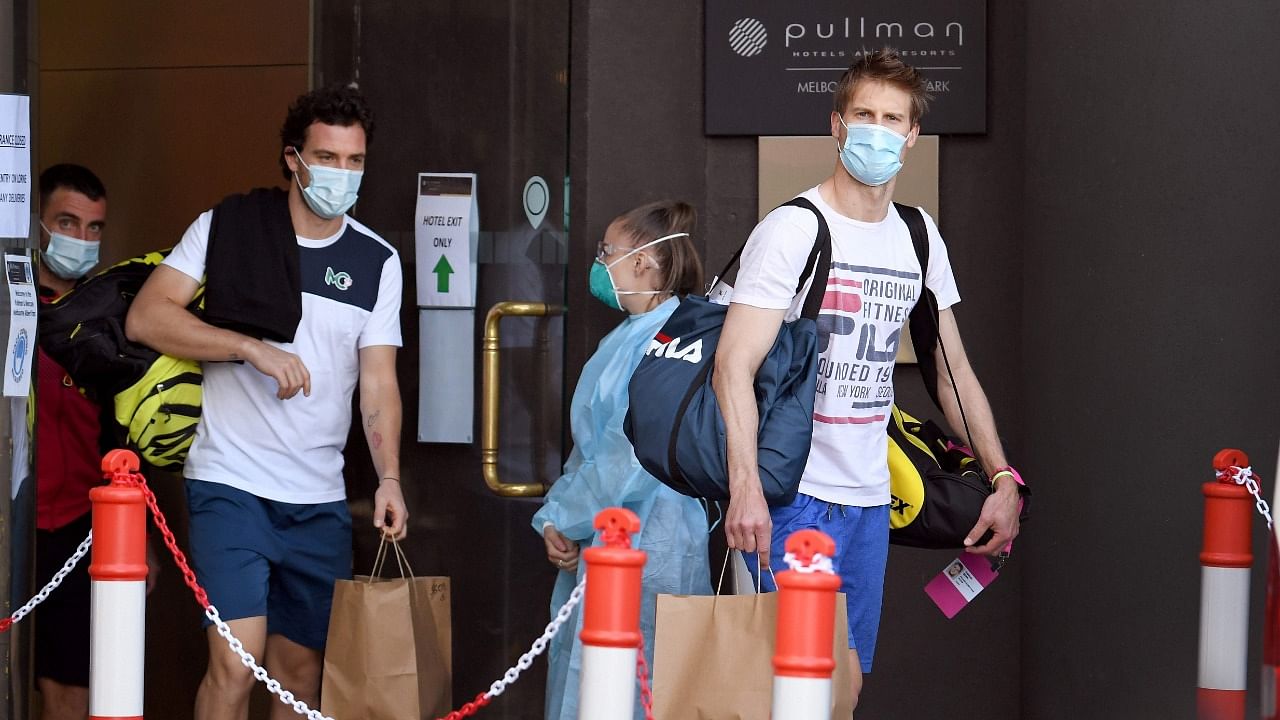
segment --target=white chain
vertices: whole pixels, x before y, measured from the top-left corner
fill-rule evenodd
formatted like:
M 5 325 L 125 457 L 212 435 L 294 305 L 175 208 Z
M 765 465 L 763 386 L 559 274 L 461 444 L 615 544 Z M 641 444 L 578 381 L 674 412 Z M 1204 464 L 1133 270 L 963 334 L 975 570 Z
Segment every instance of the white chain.
M 45 586 L 23 606 L 12 615 L 12 620 L 15 624 L 21 620 L 37 606 L 47 599 L 50 594 L 58 587 L 73 570 L 78 563 L 89 551 L 92 545 L 92 529 L 76 550 Z
M 205 614 L 216 627 L 218 634 L 226 640 L 231 650 L 238 655 L 243 665 L 251 670 L 254 678 L 266 685 L 268 691 L 278 696 L 281 702 L 292 707 L 295 712 L 311 720 L 333 720 L 296 699 L 292 693 L 283 689 L 279 682 L 269 676 L 250 653 L 245 650 L 242 643 L 233 635 L 229 626 L 221 619 L 216 607 L 210 605 Z M 546 627 L 543 633 L 533 644 L 530 650 L 520 657 L 516 664 L 505 672 L 502 678 L 492 684 L 487 694 L 489 698 L 497 697 L 519 678 L 520 674 L 531 667 L 534 658 L 544 652 L 549 643 L 568 620 L 573 610 L 581 601 L 586 583 L 585 578 L 573 590 L 569 598 Z
M 581 601 L 585 589 L 586 581 L 585 577 L 573 590 L 568 599 L 545 629 L 543 633 L 532 645 L 530 650 L 520 657 L 516 664 L 505 672 L 502 678 L 496 681 L 490 686 L 487 696 L 491 699 L 501 695 L 507 687 L 515 682 L 523 671 L 530 668 L 534 658 L 544 652 L 550 641 L 568 620 L 574 609 Z
M 832 559 L 820 553 L 815 553 L 808 564 L 804 564 L 792 553 L 786 553 L 784 556 L 784 561 L 791 570 L 805 574 L 819 573 L 830 574 L 834 574 L 834 568 Z
M 1273 523 L 1268 504 L 1263 499 L 1260 494 L 1260 488 L 1251 469 L 1251 465 L 1246 467 L 1233 467 L 1234 472 L 1230 474 L 1230 478 L 1237 484 L 1245 486 L 1254 497 L 1256 509 L 1266 520 L 1268 529 L 1272 528 Z
M 218 634 L 226 640 L 231 650 L 239 656 L 243 665 L 251 670 L 254 678 L 265 685 L 269 692 L 278 696 L 281 702 L 292 707 L 297 714 L 305 716 L 310 720 L 334 720 L 310 708 L 303 702 L 296 699 L 292 692 L 283 689 L 280 683 L 268 675 L 265 669 L 258 664 L 253 656 L 245 650 L 241 641 L 233 635 L 229 626 L 221 619 L 216 607 L 211 604 L 205 611 L 206 616 L 216 626 Z

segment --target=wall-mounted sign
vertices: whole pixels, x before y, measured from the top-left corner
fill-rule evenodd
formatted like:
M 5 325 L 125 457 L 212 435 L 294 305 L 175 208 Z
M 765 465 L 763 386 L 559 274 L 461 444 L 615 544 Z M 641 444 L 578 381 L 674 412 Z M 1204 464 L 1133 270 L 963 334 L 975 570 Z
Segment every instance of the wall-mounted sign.
M 828 135 L 834 88 L 844 71 L 864 54 L 885 47 L 893 48 L 925 75 L 933 100 L 921 126 L 923 134 L 984 133 L 986 94 L 986 0 L 811 0 L 800 4 L 791 0 L 705 0 L 705 132 L 710 135 Z
M 446 307 L 469 308 L 475 305 L 475 284 L 478 237 L 478 213 L 476 195 L 476 176 L 472 173 L 420 173 L 418 177 L 418 193 L 415 217 L 417 304 L 421 307 Z
M 474 400 L 475 311 L 478 241 L 477 176 L 473 173 L 419 173 L 417 180 L 417 198 L 415 214 L 415 239 L 418 313 L 420 326 L 418 441 L 423 442 L 471 443 L 472 439 Z
M 27 238 L 30 230 L 32 180 L 31 175 L 30 128 L 30 98 L 24 95 L 0 94 L 0 238 Z
M 11 397 L 26 397 L 28 393 L 32 367 L 35 361 L 36 326 L 38 303 L 30 258 L 24 255 L 13 255 L 5 253 L 3 259 L 9 292 L 10 310 L 8 342 L 5 353 L 3 395 Z

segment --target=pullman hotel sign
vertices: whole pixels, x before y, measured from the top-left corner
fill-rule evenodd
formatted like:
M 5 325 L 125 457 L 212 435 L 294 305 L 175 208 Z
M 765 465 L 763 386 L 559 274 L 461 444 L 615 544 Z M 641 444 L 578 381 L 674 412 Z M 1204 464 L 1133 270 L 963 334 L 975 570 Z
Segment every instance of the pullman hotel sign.
M 899 50 L 905 61 L 923 71 L 933 99 L 921 126 L 924 134 L 985 133 L 986 77 L 986 0 L 705 0 L 705 130 L 708 135 L 827 135 L 835 85 L 847 67 L 866 53 L 886 46 Z

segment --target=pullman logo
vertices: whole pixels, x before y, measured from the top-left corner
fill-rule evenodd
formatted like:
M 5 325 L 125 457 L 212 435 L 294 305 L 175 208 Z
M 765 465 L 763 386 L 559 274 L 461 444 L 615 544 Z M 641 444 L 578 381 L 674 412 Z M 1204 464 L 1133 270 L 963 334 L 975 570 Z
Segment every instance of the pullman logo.
M 744 57 L 750 57 L 760 54 L 767 43 L 768 37 L 766 28 L 760 21 L 753 18 L 743 18 L 736 21 L 731 28 L 729 34 L 729 40 L 730 46 L 735 53 Z

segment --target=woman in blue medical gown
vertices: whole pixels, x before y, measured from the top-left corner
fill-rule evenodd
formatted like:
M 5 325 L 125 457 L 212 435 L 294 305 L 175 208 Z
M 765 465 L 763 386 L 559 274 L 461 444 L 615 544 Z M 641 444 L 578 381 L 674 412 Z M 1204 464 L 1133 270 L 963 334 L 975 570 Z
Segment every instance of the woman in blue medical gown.
M 582 370 L 571 404 L 572 452 L 540 511 L 533 517 L 533 529 L 543 535 L 549 560 L 559 571 L 551 601 L 552 616 L 565 602 L 585 570 L 579 562 L 580 548 L 599 543 L 592 523 L 597 512 L 617 505 L 634 511 L 641 520 L 641 533 L 632 545 L 648 553 L 642 581 L 641 627 L 646 655 L 652 668 L 657 594 L 710 594 L 707 515 L 699 501 L 669 489 L 641 467 L 622 428 L 628 407 L 628 383 L 647 346 L 686 294 L 702 292 L 702 267 L 690 237 L 697 217 L 689 204 L 667 201 L 640 206 L 615 219 L 606 231 L 591 269 L 590 288 L 594 297 L 627 315 L 619 326 L 607 335 Z M 545 716 L 549 720 L 578 720 L 579 681 L 581 669 L 581 612 L 577 612 L 550 644 Z M 637 696 L 636 717 L 643 717 Z

